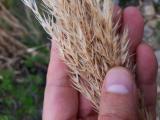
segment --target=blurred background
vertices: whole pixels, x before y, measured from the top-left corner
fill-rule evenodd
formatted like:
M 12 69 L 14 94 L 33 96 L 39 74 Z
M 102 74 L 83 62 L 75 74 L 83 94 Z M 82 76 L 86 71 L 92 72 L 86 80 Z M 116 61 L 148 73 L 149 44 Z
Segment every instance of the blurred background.
M 21 0 L 0 0 L 0 120 L 40 120 L 41 118 L 43 98 L 45 84 L 45 80 L 48 62 L 49 62 L 49 54 L 50 42 L 49 37 L 38 23 L 34 16 L 30 10 L 24 6 Z M 160 67 L 160 0 L 113 0 L 117 3 L 124 8 L 127 6 L 132 5 L 138 6 L 142 13 L 145 19 L 145 25 L 144 40 L 148 43 L 154 48 L 157 58 L 159 62 L 159 67 Z M 157 97 L 157 112 L 158 110 L 157 120 L 160 120 L 160 96 Z M 160 95 L 160 74 L 157 76 L 158 85 L 158 90 L 157 88 L 158 95 Z M 39 0 L 36 1 L 40 4 Z

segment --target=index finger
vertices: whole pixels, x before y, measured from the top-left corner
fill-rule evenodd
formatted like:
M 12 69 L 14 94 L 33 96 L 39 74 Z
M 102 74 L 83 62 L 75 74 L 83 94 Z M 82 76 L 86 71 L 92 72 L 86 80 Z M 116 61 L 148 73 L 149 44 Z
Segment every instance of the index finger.
M 51 52 L 51 56 L 49 65 L 48 70 L 46 87 L 45 92 L 43 114 L 43 120 L 55 120 L 72 119 L 76 119 L 77 115 L 78 105 L 78 96 L 77 91 L 72 88 L 71 85 L 70 79 L 69 79 L 66 65 L 64 64 L 60 58 L 58 53 L 58 49 L 56 47 L 55 43 L 52 44 Z

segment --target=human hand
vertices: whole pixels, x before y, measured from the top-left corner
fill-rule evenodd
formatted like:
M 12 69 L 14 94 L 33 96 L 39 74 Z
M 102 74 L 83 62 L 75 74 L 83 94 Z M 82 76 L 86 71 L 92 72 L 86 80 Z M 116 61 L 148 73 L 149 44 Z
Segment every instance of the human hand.
M 136 57 L 134 58 L 136 62 L 137 66 L 136 71 L 136 81 L 132 74 L 126 69 L 121 67 L 117 67 L 110 70 L 107 74 L 103 84 L 101 100 L 100 105 L 100 112 L 98 115 L 92 108 L 91 103 L 87 100 L 71 86 L 71 82 L 69 79 L 66 66 L 60 59 L 58 55 L 58 51 L 56 48 L 55 44 L 52 44 L 51 55 L 50 62 L 48 70 L 46 87 L 45 92 L 44 104 L 43 113 L 43 120 L 98 120 L 96 119 L 103 120 L 138 120 L 138 110 L 137 103 L 138 97 L 137 95 L 135 81 L 143 93 L 144 95 L 145 104 L 149 111 L 153 116 L 155 120 L 156 114 L 155 110 L 156 104 L 156 82 L 157 62 L 152 49 L 146 44 L 141 42 L 143 35 L 143 31 L 144 23 L 139 11 L 133 7 L 129 7 L 124 10 L 122 20 L 122 29 L 125 25 L 128 28 L 130 41 L 132 45 L 130 51 L 132 53 L 136 53 Z

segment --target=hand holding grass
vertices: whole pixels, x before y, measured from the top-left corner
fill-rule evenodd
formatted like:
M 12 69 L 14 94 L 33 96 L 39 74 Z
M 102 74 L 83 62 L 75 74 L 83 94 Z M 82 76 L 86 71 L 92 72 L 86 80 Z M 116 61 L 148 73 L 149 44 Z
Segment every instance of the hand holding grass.
M 45 93 L 44 105 L 43 118 L 45 120 L 63 120 L 67 119 L 72 120 L 84 119 L 98 120 L 96 119 L 105 120 L 117 120 L 121 119 L 123 120 L 127 119 L 132 120 L 138 120 L 138 108 L 137 104 L 138 96 L 136 90 L 136 83 L 144 95 L 144 102 L 149 111 L 155 119 L 156 115 L 155 109 L 156 105 L 156 82 L 157 62 L 154 53 L 150 47 L 146 44 L 141 42 L 143 35 L 143 19 L 140 14 L 140 13 L 137 9 L 133 7 L 129 7 L 124 10 L 122 20 L 122 30 L 124 26 L 128 27 L 130 41 L 132 46 L 131 46 L 130 50 L 132 53 L 136 53 L 136 57 L 132 59 L 134 59 L 137 65 L 136 70 L 136 80 L 133 80 L 134 78 L 132 74 L 126 68 L 118 67 L 112 68 L 107 74 L 103 83 L 102 92 L 100 100 L 100 110 L 98 115 L 92 108 L 92 106 L 88 100 L 87 100 L 78 92 L 71 86 L 71 82 L 68 76 L 67 69 L 66 65 L 63 63 L 59 57 L 58 51 L 54 43 L 52 46 L 50 63 L 48 70 L 47 81 Z

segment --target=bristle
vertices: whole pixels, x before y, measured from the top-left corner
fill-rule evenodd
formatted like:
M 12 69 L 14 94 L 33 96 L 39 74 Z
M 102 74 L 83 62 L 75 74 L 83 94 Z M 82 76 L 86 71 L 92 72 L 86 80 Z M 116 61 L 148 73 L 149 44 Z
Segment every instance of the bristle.
M 119 21 L 113 24 L 113 5 L 112 0 L 56 0 L 58 1 L 50 0 L 43 0 L 45 7 L 48 11 L 43 17 L 39 14 L 37 6 L 34 0 L 22 0 L 35 14 L 40 23 L 51 37 L 54 39 L 59 47 L 62 59 L 69 68 L 70 76 L 72 80 L 74 88 L 84 95 L 85 97 L 91 101 L 96 111 L 99 111 L 100 95 L 103 81 L 107 72 L 113 67 L 118 66 L 122 66 L 127 68 L 132 71 L 134 71 L 134 66 L 130 60 L 129 49 L 128 30 L 124 30 L 124 31 L 121 35 L 116 32 L 119 26 Z M 56 17 L 56 21 L 52 20 Z
M 110 0 L 105 1 L 95 0 L 58 0 L 60 1 L 42 0 L 46 7 L 47 6 L 49 10 L 48 16 L 41 17 L 38 10 L 37 6 L 34 0 L 22 0 L 35 14 L 40 23 L 51 37 L 55 39 L 59 47 L 60 53 L 61 51 L 61 56 L 64 61 L 69 68 L 70 72 L 70 76 L 72 80 L 74 87 L 91 101 L 98 112 L 99 106 L 99 101 L 102 84 L 107 71 L 113 67 L 118 66 L 123 66 L 132 69 L 129 62 L 128 47 L 128 38 L 126 30 L 121 37 L 116 33 L 117 29 L 117 24 L 113 23 L 113 6 Z M 56 19 L 56 23 L 53 22 L 53 17 L 57 18 Z

